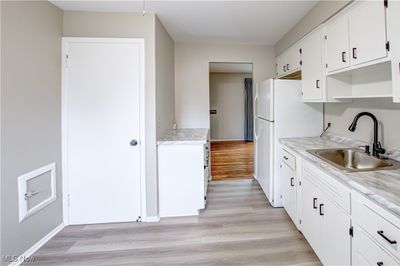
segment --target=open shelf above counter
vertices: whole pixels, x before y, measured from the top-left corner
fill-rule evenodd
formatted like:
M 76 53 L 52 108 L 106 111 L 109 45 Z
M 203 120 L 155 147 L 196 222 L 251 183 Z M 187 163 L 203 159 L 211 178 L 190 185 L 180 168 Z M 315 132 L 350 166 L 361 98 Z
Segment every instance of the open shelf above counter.
M 392 98 L 393 96 L 391 65 L 390 61 L 386 61 L 381 63 L 367 66 L 327 76 L 327 88 L 328 99 L 335 101 L 341 101 L 355 99 L 380 98 Z

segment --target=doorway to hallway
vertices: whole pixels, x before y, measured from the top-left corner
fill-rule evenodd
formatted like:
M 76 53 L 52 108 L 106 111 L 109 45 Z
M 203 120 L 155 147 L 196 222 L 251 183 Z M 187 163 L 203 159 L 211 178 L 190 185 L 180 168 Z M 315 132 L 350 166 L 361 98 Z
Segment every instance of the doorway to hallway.
M 209 66 L 210 112 L 211 163 L 211 175 L 213 180 L 235 179 L 242 178 L 253 178 L 254 168 L 254 148 L 253 144 L 254 118 L 252 72 L 252 63 L 231 63 L 211 62 Z

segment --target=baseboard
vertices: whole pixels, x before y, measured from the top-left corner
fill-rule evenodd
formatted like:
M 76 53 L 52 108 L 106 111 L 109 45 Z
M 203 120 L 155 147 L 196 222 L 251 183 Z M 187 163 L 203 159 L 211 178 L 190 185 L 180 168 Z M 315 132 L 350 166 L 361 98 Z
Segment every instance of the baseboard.
M 140 220 L 143 222 L 158 222 L 160 221 L 160 217 L 158 215 L 156 216 L 150 216 L 144 217 Z
M 41 239 L 37 242 L 31 247 L 29 249 L 19 256 L 20 259 L 17 261 L 13 262 L 8 266 L 17 266 L 24 262 L 24 259 L 26 259 L 31 256 L 40 248 L 45 244 L 58 233 L 63 229 L 64 229 L 66 225 L 63 223 L 62 223 L 59 225 Z

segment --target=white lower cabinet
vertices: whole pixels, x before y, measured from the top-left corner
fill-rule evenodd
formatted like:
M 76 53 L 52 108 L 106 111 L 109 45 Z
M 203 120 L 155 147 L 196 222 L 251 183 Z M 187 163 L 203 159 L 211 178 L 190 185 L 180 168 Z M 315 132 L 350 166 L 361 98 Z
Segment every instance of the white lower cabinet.
M 307 240 L 324 265 L 350 265 L 351 261 L 350 247 L 351 243 L 351 237 L 349 233 L 350 225 L 350 215 L 333 200 L 339 194 L 326 192 L 330 189 L 329 184 L 324 188 L 325 183 L 321 175 L 313 170 L 307 163 L 302 169 L 301 202 L 301 228 L 304 235 Z
M 282 146 L 282 194 L 283 204 L 287 212 L 324 265 L 375 265 L 379 266 L 400 265 L 400 218 L 373 202 L 356 191 L 349 188 L 314 165 L 302 159 L 298 156 L 293 156 L 287 152 L 287 146 Z
M 166 217 L 183 216 L 198 215 L 200 209 L 205 209 L 205 202 L 209 177 L 209 148 L 208 144 L 163 144 L 158 146 L 158 164 L 159 186 L 159 209 L 160 217 Z
M 358 226 L 354 226 L 354 236 L 352 242 L 352 265 L 376 265 L 380 266 L 393 265 L 399 265 L 400 263 L 396 260 L 373 241 L 370 237 L 368 237 L 367 233 Z
M 282 154 L 284 154 L 281 163 L 281 175 L 282 181 L 281 179 L 282 191 L 282 203 L 286 211 L 290 217 L 293 221 L 297 221 L 297 181 L 295 169 L 295 164 L 290 163 L 296 159 L 294 157 L 283 150 Z

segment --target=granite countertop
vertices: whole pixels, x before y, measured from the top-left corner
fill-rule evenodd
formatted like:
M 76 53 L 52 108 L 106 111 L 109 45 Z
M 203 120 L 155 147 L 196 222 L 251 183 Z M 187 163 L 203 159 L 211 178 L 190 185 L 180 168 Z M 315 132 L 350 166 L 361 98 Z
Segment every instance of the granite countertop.
M 400 218 L 400 169 L 396 170 L 386 170 L 362 172 L 344 172 L 318 158 L 307 152 L 307 150 L 312 149 L 341 148 L 362 146 L 366 143 L 347 139 L 333 134 L 328 134 L 321 138 L 317 137 L 307 138 L 286 138 L 280 139 L 280 143 L 291 149 L 304 159 L 312 163 L 317 166 L 322 170 L 351 189 L 360 193 L 369 199 Z M 400 152 L 396 151 L 389 151 L 387 155 L 394 160 L 400 161 Z
M 163 137 L 161 138 L 157 141 L 157 145 L 166 145 L 187 144 L 205 144 L 208 140 L 208 135 L 209 129 L 203 128 L 197 128 L 193 129 L 192 128 L 188 129 L 179 129 L 173 130 Z

